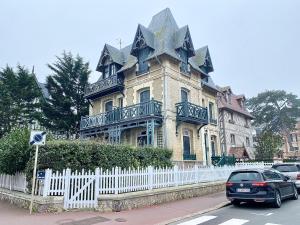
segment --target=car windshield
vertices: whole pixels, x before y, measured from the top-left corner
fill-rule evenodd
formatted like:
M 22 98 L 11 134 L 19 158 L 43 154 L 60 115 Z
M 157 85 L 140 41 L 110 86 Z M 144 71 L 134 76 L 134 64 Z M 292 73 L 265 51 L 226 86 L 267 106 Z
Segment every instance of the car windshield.
M 261 181 L 261 177 L 259 173 L 254 171 L 252 172 L 233 172 L 230 177 L 229 180 L 229 181 L 233 182 L 250 181 Z
M 299 170 L 297 166 L 293 165 L 276 165 L 278 166 L 274 166 L 272 167 L 280 172 L 298 172 Z

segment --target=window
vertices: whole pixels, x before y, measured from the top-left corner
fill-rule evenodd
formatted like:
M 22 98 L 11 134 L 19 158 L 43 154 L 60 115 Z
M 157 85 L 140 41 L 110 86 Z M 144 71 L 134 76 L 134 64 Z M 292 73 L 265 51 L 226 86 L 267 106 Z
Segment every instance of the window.
M 111 64 L 110 69 L 110 75 L 114 75 L 116 72 L 116 68 L 115 64 Z
M 230 134 L 231 145 L 235 145 L 236 141 L 235 143 L 235 135 L 234 134 Z
M 146 131 L 142 131 L 138 136 L 137 138 L 137 142 L 138 146 L 142 147 L 147 145 L 147 136 Z
M 137 75 L 145 73 L 149 71 L 149 69 L 148 62 L 146 60 L 150 52 L 150 49 L 148 48 L 143 48 L 144 49 L 140 49 L 138 52 L 137 59 L 138 57 L 138 64 Z
M 118 101 L 120 109 L 121 108 L 123 107 L 123 98 L 119 98 Z
M 250 145 L 250 141 L 249 137 L 246 137 L 246 146 L 249 147 Z
M 247 118 L 245 118 L 245 127 L 248 128 L 249 128 L 249 122 Z
M 185 155 L 189 155 L 191 154 L 190 143 L 190 135 L 189 130 L 185 129 L 183 132 L 183 154 Z
M 180 67 L 180 71 L 184 73 L 189 73 L 188 66 L 188 53 L 187 51 L 183 49 L 179 49 L 178 52 L 179 57 L 181 60 Z
M 230 112 L 229 115 L 230 116 L 229 123 L 230 123 L 234 124 L 234 116 L 232 112 Z
M 248 172 L 233 172 L 230 177 L 229 180 L 231 182 L 241 182 L 242 180 L 253 181 L 260 181 L 262 180 L 261 175 L 257 172 L 252 171 Z
M 113 101 L 109 101 L 105 103 L 105 112 L 112 111 L 113 107 Z
M 214 103 L 210 102 L 209 103 L 209 117 L 210 119 L 214 119 L 215 118 L 214 113 Z
M 150 90 L 145 90 L 141 92 L 140 93 L 140 103 L 143 103 L 151 101 L 150 100 Z
M 103 78 L 104 79 L 108 78 L 109 76 L 109 65 L 108 65 L 104 67 Z
M 181 102 L 188 102 L 188 91 L 184 89 L 181 89 Z
M 270 171 L 265 171 L 263 174 L 264 178 L 267 180 L 282 180 L 282 177 L 278 174 L 274 172 Z

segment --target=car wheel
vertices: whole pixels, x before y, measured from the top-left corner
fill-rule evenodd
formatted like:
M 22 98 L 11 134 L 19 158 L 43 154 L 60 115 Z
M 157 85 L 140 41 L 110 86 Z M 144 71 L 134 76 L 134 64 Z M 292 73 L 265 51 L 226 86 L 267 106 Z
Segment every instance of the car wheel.
M 276 208 L 280 208 L 281 206 L 281 201 L 282 203 L 281 196 L 278 190 L 275 191 L 275 196 L 273 206 Z
M 239 206 L 240 205 L 240 201 L 238 200 L 232 200 L 231 203 L 235 206 Z
M 298 191 L 296 187 L 292 188 L 294 189 L 294 193 L 292 198 L 293 200 L 297 200 L 298 198 Z

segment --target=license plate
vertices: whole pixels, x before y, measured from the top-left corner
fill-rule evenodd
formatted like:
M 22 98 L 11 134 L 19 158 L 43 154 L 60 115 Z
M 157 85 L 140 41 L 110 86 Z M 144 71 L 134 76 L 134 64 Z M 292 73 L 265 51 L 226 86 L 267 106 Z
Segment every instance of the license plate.
M 237 188 L 237 192 L 241 192 L 246 193 L 250 192 L 250 189 L 246 188 Z

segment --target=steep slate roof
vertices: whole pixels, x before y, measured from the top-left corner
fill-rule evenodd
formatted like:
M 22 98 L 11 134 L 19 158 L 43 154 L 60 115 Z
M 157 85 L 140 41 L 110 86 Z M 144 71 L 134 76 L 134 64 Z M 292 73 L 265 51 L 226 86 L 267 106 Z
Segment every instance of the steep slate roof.
M 213 81 L 210 75 L 209 77 L 208 75 L 207 79 L 204 79 L 201 81 L 203 86 L 208 88 L 215 92 L 220 92 L 220 91 Z
M 221 93 L 218 99 L 218 108 L 221 109 L 228 109 L 235 112 L 242 114 L 247 117 L 251 119 L 255 118 L 249 113 L 247 109 L 242 107 L 239 102 L 239 101 L 243 95 L 236 95 L 231 92 L 231 89 L 228 85 L 227 87 L 221 88 L 219 88 Z M 231 94 L 231 97 L 230 104 L 227 100 L 226 102 L 225 94 L 228 90 L 228 93 L 230 90 Z
M 195 51 L 194 50 L 193 45 L 188 26 L 187 25 L 183 27 L 179 28 L 169 8 L 166 8 L 152 17 L 152 19 L 148 27 L 139 24 L 137 30 L 133 43 L 135 43 L 137 35 L 140 30 L 144 38 L 146 45 L 153 50 L 146 60 L 148 60 L 164 54 L 171 56 L 171 57 L 180 61 L 179 55 L 176 51 L 178 48 L 183 47 L 184 42 L 186 41 L 186 37 L 188 37 L 190 41 L 190 45 L 188 50 L 190 56 L 194 56 L 189 58 L 189 62 L 192 68 L 198 71 L 204 75 L 208 77 L 208 73 L 203 66 L 205 63 L 205 59 L 208 53 L 208 47 L 206 46 Z M 113 61 L 124 66 L 117 72 L 121 72 L 131 68 L 138 62 L 135 56 L 135 46 L 130 45 L 118 51 L 118 49 L 106 44 L 108 50 Z M 97 69 L 101 66 L 101 57 Z M 126 48 L 126 55 L 124 50 Z

